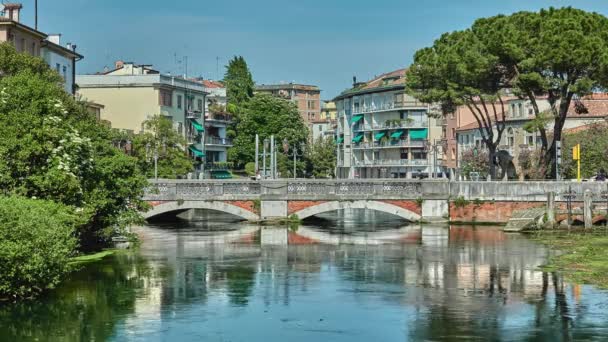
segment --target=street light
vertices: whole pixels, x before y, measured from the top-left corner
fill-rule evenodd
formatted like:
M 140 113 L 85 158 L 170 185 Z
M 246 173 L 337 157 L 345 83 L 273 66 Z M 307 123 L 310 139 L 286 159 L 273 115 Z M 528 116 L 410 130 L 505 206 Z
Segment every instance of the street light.
M 263 177 L 265 180 L 267 176 L 266 161 L 267 150 L 269 145 L 269 139 L 267 138 L 265 138 L 263 142 L 263 155 L 262 153 L 263 161 Z
M 158 180 L 158 157 L 159 159 L 158 143 L 155 143 L 153 147 L 154 172 L 154 176 L 155 180 Z M 150 151 L 152 147 L 150 143 L 146 143 L 146 158 L 149 162 L 149 155 L 151 151 Z M 166 151 L 166 145 L 163 140 L 161 143 L 163 150 L 162 150 L 165 155 Z
M 435 139 L 432 144 L 429 139 L 428 141 L 427 139 L 426 146 L 427 152 L 433 153 L 433 162 L 432 167 L 431 178 L 438 178 L 436 177 L 437 165 L 437 152 L 442 148 L 442 144 L 438 143 Z
M 298 152 L 298 149 L 296 144 L 294 143 L 291 156 L 293 157 L 293 178 L 296 179 L 297 177 L 297 158 L 299 157 L 303 157 L 305 152 L 306 145 L 302 142 L 300 144 L 300 152 Z M 290 148 L 288 139 L 286 137 L 283 141 L 283 145 L 284 153 L 288 156 L 286 157 L 290 157 L 289 152 L 289 148 Z

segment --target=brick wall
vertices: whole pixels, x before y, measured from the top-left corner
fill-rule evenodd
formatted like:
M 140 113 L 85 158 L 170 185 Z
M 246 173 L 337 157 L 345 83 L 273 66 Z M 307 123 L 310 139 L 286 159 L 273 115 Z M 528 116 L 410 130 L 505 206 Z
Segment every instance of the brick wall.
M 538 207 L 542 207 L 546 204 L 542 202 L 514 202 L 499 201 L 495 202 L 484 202 L 478 205 L 471 203 L 463 207 L 456 207 L 453 202 L 450 202 L 450 218 L 452 221 L 469 222 L 486 222 L 507 223 L 511 217 L 514 211 Z
M 422 215 L 422 210 L 415 201 L 407 200 L 409 201 L 401 200 L 383 200 L 382 202 L 397 206 L 404 209 L 408 210 L 419 215 Z
M 289 201 L 288 204 L 288 215 L 290 215 L 304 209 L 315 206 L 321 204 L 328 202 L 326 201 Z

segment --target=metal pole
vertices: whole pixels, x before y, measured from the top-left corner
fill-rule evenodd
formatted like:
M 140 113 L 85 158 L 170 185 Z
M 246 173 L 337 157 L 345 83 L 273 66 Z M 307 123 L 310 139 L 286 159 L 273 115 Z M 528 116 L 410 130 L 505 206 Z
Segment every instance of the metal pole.
M 437 145 L 436 140 L 434 140 L 434 144 L 433 148 L 434 156 L 433 171 L 434 177 L 432 178 L 438 178 L 437 175 Z
M 278 164 L 277 162 L 278 146 L 275 146 L 274 157 L 275 162 L 274 169 L 275 178 L 278 178 Z
M 259 170 L 259 136 L 260 135 L 256 134 L 255 139 L 255 170 L 254 168 L 255 175 L 256 177 Z
M 263 150 L 263 156 L 262 154 L 263 160 L 263 179 L 266 179 L 266 143 L 264 143 Z
M 155 180 L 158 180 L 158 152 L 157 147 L 155 147 L 154 156 L 154 160 L 155 176 Z
M 276 178 L 274 172 L 275 168 L 274 167 L 275 162 L 274 157 L 275 143 L 275 139 L 273 134 L 271 137 L 270 148 L 270 153 L 271 163 L 270 167 L 271 169 L 271 178 L 274 179 Z
M 34 4 L 35 10 L 35 29 L 38 30 L 38 0 L 35 0 L 35 6 Z
M 296 176 L 297 170 L 296 168 L 297 164 L 297 156 L 296 152 L 297 152 L 295 148 L 294 147 L 293 154 L 293 160 L 294 164 L 293 169 L 293 178 L 295 179 L 298 177 Z

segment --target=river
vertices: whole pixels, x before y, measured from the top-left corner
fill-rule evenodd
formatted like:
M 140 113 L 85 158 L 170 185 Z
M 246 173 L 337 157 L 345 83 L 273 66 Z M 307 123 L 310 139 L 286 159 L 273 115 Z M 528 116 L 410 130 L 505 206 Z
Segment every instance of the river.
M 59 288 L 40 300 L 0 306 L 0 341 L 370 341 L 428 341 L 455 340 L 528 341 L 608 340 L 608 294 L 593 287 L 568 284 L 557 274 L 537 270 L 553 252 L 521 235 L 511 235 L 490 227 L 460 227 L 407 225 L 383 215 L 360 211 L 330 215 L 292 228 L 263 228 L 233 221 L 226 216 L 203 213 L 196 222 L 160 223 L 134 229 L 142 238 L 142 246 L 135 251 L 119 253 L 83 267 Z

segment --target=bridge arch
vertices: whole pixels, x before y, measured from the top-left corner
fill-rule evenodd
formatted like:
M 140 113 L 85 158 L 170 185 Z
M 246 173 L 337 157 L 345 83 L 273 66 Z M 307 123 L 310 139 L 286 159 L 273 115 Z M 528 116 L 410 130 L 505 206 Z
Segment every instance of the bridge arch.
M 179 203 L 176 201 L 171 201 L 165 203 L 159 204 L 143 214 L 144 219 L 149 219 L 156 216 L 176 211 L 182 211 L 192 209 L 202 209 L 213 210 L 234 215 L 245 220 L 254 221 L 259 220 L 259 215 L 232 204 L 220 201 L 184 201 L 183 203 Z
M 298 211 L 294 213 L 298 218 L 303 219 L 322 213 L 346 209 L 367 209 L 392 214 L 412 222 L 418 221 L 422 218 L 420 215 L 401 207 L 385 202 L 370 200 L 359 200 L 355 201 L 331 201 L 318 204 Z

